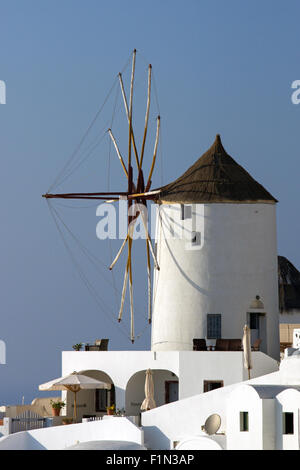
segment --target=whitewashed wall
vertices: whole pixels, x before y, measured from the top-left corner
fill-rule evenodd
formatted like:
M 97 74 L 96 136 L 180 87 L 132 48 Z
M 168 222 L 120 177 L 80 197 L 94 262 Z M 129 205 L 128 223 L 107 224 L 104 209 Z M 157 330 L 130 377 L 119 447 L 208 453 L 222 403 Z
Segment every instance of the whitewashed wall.
M 227 387 L 218 389 L 203 394 L 190 397 L 146 412 L 142 414 L 142 424 L 145 435 L 145 444 L 154 449 L 168 449 L 172 448 L 174 442 L 183 441 L 202 434 L 202 427 L 207 419 L 211 414 L 216 413 L 220 415 L 222 422 L 220 432 L 226 431 L 226 406 L 225 399 L 229 395 L 236 385 L 232 385 Z
M 108 417 L 101 421 L 90 422 L 78 424 L 61 426 L 56 426 L 51 428 L 39 429 L 31 431 L 27 431 L 9 435 L 0 439 L 0 450 L 62 450 L 80 442 L 84 442 L 102 440 L 117 440 L 134 442 L 143 445 L 143 431 L 126 418 L 112 417 Z
M 125 407 L 127 415 L 134 416 L 140 414 L 140 407 L 145 397 L 145 371 L 140 371 L 142 372 L 138 372 L 131 377 L 127 384 L 126 393 L 126 402 Z M 170 371 L 160 370 L 153 370 L 153 381 L 155 385 L 154 390 L 154 398 L 157 406 L 161 406 L 165 404 L 165 381 L 178 381 L 178 377 Z
M 192 338 L 205 338 L 207 333 L 206 317 L 208 313 L 222 313 L 222 338 L 240 338 L 246 321 L 250 303 L 258 294 L 265 305 L 267 333 L 264 352 L 275 358 L 279 358 L 278 301 L 277 249 L 276 234 L 276 208 L 274 204 L 210 204 L 198 205 L 195 210 L 200 215 L 199 230 L 203 230 L 203 243 L 199 248 L 187 249 L 191 245 L 185 237 L 178 239 L 172 238 L 172 232 L 182 226 L 180 204 L 162 206 L 157 224 L 157 254 L 160 270 L 154 272 L 152 343 L 152 350 L 192 350 Z
M 130 380 L 137 372 L 143 372 L 137 377 L 138 399 L 141 400 L 141 390 L 143 390 L 142 380 L 143 374 L 145 379 L 145 371 L 149 368 L 153 370 L 165 370 L 166 381 L 172 373 L 178 376 L 179 370 L 179 357 L 178 352 L 166 353 L 155 353 L 151 351 L 82 351 L 78 352 L 70 351 L 66 351 L 62 353 L 62 374 L 66 375 L 73 371 L 100 371 L 108 376 L 112 383 L 114 383 L 116 396 L 116 408 L 126 408 L 126 400 L 128 405 L 131 400 L 129 395 L 126 396 L 126 390 Z M 84 395 L 85 392 L 78 392 L 78 404 L 83 406 L 86 402 L 84 401 L 88 394 Z M 87 413 L 87 407 L 79 407 L 79 416 Z M 138 413 L 137 406 L 128 409 L 128 415 L 133 412 Z M 89 409 L 90 411 L 94 394 L 89 393 Z M 68 402 L 72 407 L 72 396 L 68 392 Z
M 179 384 L 180 398 L 184 398 L 204 392 L 203 387 L 205 380 L 222 380 L 225 386 L 241 382 L 248 379 L 248 372 L 244 367 L 242 352 L 225 351 L 227 352 L 215 351 L 200 352 L 192 351 L 181 351 L 179 354 L 180 359 L 179 366 L 179 375 L 180 379 Z M 253 369 L 251 371 L 251 378 L 259 377 L 278 370 L 278 365 L 276 361 L 265 354 L 261 352 L 252 352 Z
M 77 395 L 77 416 L 79 420 L 85 415 L 92 414 L 97 416 L 101 416 L 105 413 L 101 412 L 97 413 L 95 411 L 95 390 L 81 390 Z M 74 411 L 74 395 L 72 392 L 66 393 L 66 391 L 63 395 L 64 400 L 66 404 L 66 408 L 64 408 L 61 414 L 72 418 Z M 112 381 L 109 375 L 102 371 L 92 370 L 86 370 L 84 374 L 95 379 L 101 381 L 111 384 Z
M 277 402 L 277 418 L 278 440 L 277 445 L 279 449 L 288 450 L 299 450 L 299 423 L 300 401 L 300 392 L 296 390 L 292 389 L 288 389 L 278 394 L 276 398 Z M 282 422 L 282 413 L 291 411 L 294 415 L 294 434 L 282 434 L 283 429 Z
M 227 430 L 227 400 L 231 393 L 242 384 L 238 383 L 206 393 L 195 395 L 150 411 L 143 413 L 142 418 L 142 423 L 145 433 L 145 442 L 155 449 L 168 449 L 172 442 L 184 440 L 199 435 L 202 426 L 210 414 L 216 413 L 220 415 L 222 422 L 220 432 Z M 273 385 L 285 383 L 280 371 L 257 377 L 252 379 L 246 383 Z M 256 353 L 263 364 L 273 360 L 260 352 Z M 181 353 L 185 355 L 190 353 Z M 261 371 L 264 366 L 261 365 Z
M 263 436 L 262 432 L 263 426 L 263 412 L 262 401 L 259 396 L 253 388 L 246 385 L 241 385 L 234 390 L 229 396 L 227 400 L 227 416 L 226 421 L 227 449 L 231 450 L 235 449 L 239 450 L 249 450 L 254 449 L 259 450 L 263 450 Z M 241 432 L 240 429 L 240 411 L 248 412 L 249 416 L 249 431 Z
M 158 404 L 164 403 L 165 394 L 164 381 L 179 379 L 179 399 L 189 397 L 203 392 L 203 380 L 223 380 L 225 385 L 241 382 L 247 378 L 247 373 L 243 367 L 243 352 L 197 351 L 111 351 L 91 352 L 87 351 L 73 352 L 62 352 L 62 374 L 66 375 L 74 371 L 90 371 L 94 371 L 94 377 L 104 381 L 107 377 L 115 386 L 117 408 L 126 408 L 126 414 L 135 414 L 139 413 L 138 406 L 131 406 L 130 403 L 139 403 L 144 392 L 145 371 L 149 368 L 154 371 L 154 382 Z M 252 378 L 278 370 L 277 362 L 261 352 L 253 352 L 253 363 Z M 79 416 L 92 412 L 94 392 L 79 392 L 77 396 Z M 68 401 L 67 414 L 72 415 L 73 394 L 68 393 Z

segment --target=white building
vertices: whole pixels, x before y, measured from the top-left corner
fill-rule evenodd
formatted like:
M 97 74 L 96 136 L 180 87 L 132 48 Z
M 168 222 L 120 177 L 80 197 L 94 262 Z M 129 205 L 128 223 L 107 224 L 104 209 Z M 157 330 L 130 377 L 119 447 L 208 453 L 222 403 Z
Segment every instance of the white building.
M 253 378 L 276 370 L 279 357 L 278 300 L 278 273 L 276 239 L 275 199 L 227 154 L 218 135 L 213 145 L 183 176 L 161 189 L 157 200 L 159 204 L 156 241 L 156 252 L 160 270 L 154 273 L 152 339 L 152 351 L 107 351 L 63 352 L 63 376 L 77 370 L 113 384 L 111 392 L 99 391 L 82 393 L 80 408 L 81 415 L 96 415 L 105 412 L 106 405 L 113 403 L 120 409 L 125 408 L 127 414 L 138 414 L 144 395 L 145 370 L 151 368 L 154 372 L 157 406 L 245 380 L 246 376 L 241 349 L 241 338 L 245 322 L 250 325 L 253 343 L 260 340 L 260 351 L 254 352 Z M 68 400 L 67 413 L 70 414 L 70 404 Z
M 113 404 L 120 409 L 125 409 L 127 416 L 138 416 L 144 396 L 145 370 L 152 369 L 157 408 L 141 414 L 146 447 L 154 449 L 187 448 L 225 448 L 231 442 L 229 435 L 235 424 L 227 428 L 227 401 L 237 384 L 247 379 L 247 372 L 244 368 L 241 341 L 244 324 L 249 323 L 253 342 L 260 345 L 252 354 L 253 364 L 251 383 L 265 383 L 258 380 L 281 380 L 278 370 L 279 347 L 278 306 L 278 277 L 276 237 L 276 200 L 224 151 L 219 135 L 213 145 L 193 166 L 174 182 L 162 188 L 158 196 L 159 209 L 157 222 L 156 251 L 160 270 L 154 272 L 152 339 L 152 351 L 65 351 L 62 355 L 62 376 L 77 371 L 111 384 L 111 390 L 80 391 L 77 398 L 78 417 L 100 416 L 106 413 L 106 407 Z M 222 419 L 219 434 L 209 439 L 201 429 L 207 417 L 215 412 Z M 73 415 L 73 397 L 70 392 L 63 394 L 67 404 L 65 412 L 69 416 Z M 256 390 L 249 389 L 248 395 L 258 402 L 263 396 Z M 253 444 L 257 448 L 265 445 L 263 438 Z M 263 404 L 261 415 L 268 405 Z M 119 419 L 111 418 L 117 424 Z
M 112 441 L 107 445 L 113 445 L 116 440 L 121 449 L 126 449 L 128 444 L 135 444 L 148 449 L 211 450 L 236 450 L 240 449 L 263 450 L 300 450 L 299 420 L 300 412 L 300 381 L 299 377 L 300 359 L 300 350 L 291 348 L 282 362 L 278 371 L 243 382 L 230 385 L 173 402 L 142 413 L 141 427 L 135 426 L 129 419 L 106 416 L 104 420 L 17 433 L 0 439 L 0 450 L 9 449 L 62 449 L 79 444 L 93 442 L 98 446 L 103 441 Z M 217 414 L 220 418 L 220 427 L 209 436 L 204 432 L 203 427 L 208 417 Z M 193 354 L 193 352 L 183 352 L 182 354 Z M 196 356 L 204 352 L 195 352 Z M 158 354 L 167 354 L 165 351 Z
M 227 154 L 222 145 L 219 134 L 214 144 L 196 163 L 174 182 L 162 188 L 158 198 L 159 206 L 157 225 L 156 248 L 160 270 L 154 273 L 152 350 L 193 350 L 193 338 L 212 340 L 218 338 L 240 338 L 245 322 L 251 326 L 253 342 L 259 338 L 261 342 L 260 349 L 275 359 L 279 359 L 277 250 L 276 237 L 276 200 L 239 165 Z M 251 306 L 253 299 L 261 297 L 262 301 L 258 308 Z
M 112 384 L 112 390 L 86 390 L 79 393 L 77 399 L 79 417 L 94 416 L 100 416 L 106 413 L 106 407 L 114 402 L 117 409 L 125 409 L 127 415 L 139 415 L 142 402 L 145 397 L 145 372 L 149 367 L 153 372 L 156 403 L 158 407 L 177 400 L 181 400 L 206 391 L 240 382 L 247 379 L 247 373 L 243 365 L 243 353 L 239 351 L 108 351 L 99 352 L 93 351 L 73 352 L 65 351 L 62 355 L 62 376 L 67 375 L 75 370 L 99 380 Z M 264 374 L 278 370 L 278 362 L 261 352 L 253 352 L 253 364 L 252 377 L 258 377 Z M 71 417 L 73 413 L 73 394 L 67 393 L 67 401 L 66 414 Z
M 226 449 L 241 450 L 251 449 L 266 450 L 299 450 L 299 418 L 298 418 L 300 407 L 300 381 L 299 386 L 277 385 L 241 385 L 234 390 L 231 394 L 227 406 L 227 432 Z
M 281 363 L 279 371 L 256 378 L 246 382 L 218 389 L 205 394 L 199 395 L 146 412 L 142 416 L 142 422 L 146 441 L 151 448 L 166 448 L 168 441 L 171 448 L 184 442 L 186 448 L 194 448 L 196 438 L 203 437 L 202 426 L 210 415 L 217 414 L 221 417 L 221 426 L 217 433 L 209 437 L 224 449 L 233 450 L 243 449 L 262 450 L 283 450 L 300 449 L 299 419 L 300 413 L 300 381 L 299 377 L 300 359 L 300 350 L 292 349 L 286 351 L 286 357 Z

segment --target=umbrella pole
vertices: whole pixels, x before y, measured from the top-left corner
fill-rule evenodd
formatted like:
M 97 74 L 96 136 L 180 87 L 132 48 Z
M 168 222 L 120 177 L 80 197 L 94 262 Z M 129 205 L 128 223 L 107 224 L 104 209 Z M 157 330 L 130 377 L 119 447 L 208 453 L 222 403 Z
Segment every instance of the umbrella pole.
M 73 414 L 74 418 L 74 421 L 77 422 L 77 411 L 76 396 L 77 392 L 75 390 L 74 395 L 74 410 Z
M 248 380 L 250 380 L 250 368 L 248 368 Z

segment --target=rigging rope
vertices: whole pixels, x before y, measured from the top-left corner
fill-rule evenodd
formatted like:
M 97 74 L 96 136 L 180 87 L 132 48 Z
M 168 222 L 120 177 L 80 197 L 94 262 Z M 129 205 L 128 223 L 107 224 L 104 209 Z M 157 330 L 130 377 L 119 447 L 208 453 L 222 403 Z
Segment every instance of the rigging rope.
M 83 143 L 93 126 L 105 105 L 117 82 L 117 77 L 116 77 L 112 86 L 104 101 L 104 102 L 96 114 L 90 125 L 88 127 L 86 131 L 70 157 L 61 171 L 58 175 L 54 182 L 50 187 L 47 192 L 50 192 L 53 188 L 57 186 L 59 180 L 63 175 L 66 170 L 74 158 L 81 147 Z
M 53 188 L 57 187 L 59 179 L 63 177 L 64 173 L 75 157 L 89 133 L 92 128 L 97 120 L 109 98 L 113 90 L 118 82 L 118 74 L 114 80 L 112 85 L 101 106 L 94 117 L 77 146 L 70 156 L 66 163 L 56 178 L 53 183 L 49 188 L 47 192 L 49 193 Z M 126 69 L 131 59 L 131 54 L 122 70 L 122 74 Z
M 55 188 L 57 188 L 62 185 L 65 181 L 67 179 L 90 157 L 96 148 L 103 140 L 107 133 L 107 126 L 104 126 L 106 130 L 102 133 L 100 138 L 98 142 L 95 143 L 93 147 L 90 151 L 86 156 L 82 156 L 85 154 L 80 155 L 78 160 L 72 163 L 73 167 L 70 168 L 68 173 L 56 184 Z M 92 144 L 90 144 L 88 148 L 84 151 L 87 151 Z
M 111 120 L 110 125 L 110 129 L 112 128 L 115 117 L 117 104 L 119 96 L 120 89 L 121 88 L 117 87 L 117 90 Z M 109 148 L 108 169 L 108 176 L 107 174 L 108 179 L 107 184 L 108 182 L 108 193 L 110 190 L 110 172 L 111 156 L 112 142 L 110 138 L 109 140 Z M 115 298 L 116 312 L 118 308 L 118 302 L 117 289 L 115 275 L 113 270 L 110 272 L 112 273 L 112 277 L 115 295 Z M 110 264 L 111 266 L 113 260 L 111 239 L 109 239 L 109 248 Z
M 62 218 L 56 209 L 52 206 L 51 207 L 52 209 L 70 235 L 74 240 L 77 244 L 81 250 L 95 267 L 100 274 L 107 283 L 112 287 L 114 287 L 110 282 L 109 280 L 104 277 L 102 272 L 100 271 L 99 270 L 99 266 L 96 264 L 98 263 L 105 267 L 107 270 L 107 265 L 103 262 L 87 249 L 79 239 L 79 238 L 75 236 L 75 235 L 68 226 L 62 219 Z M 119 293 L 117 290 L 116 288 L 117 293 Z
M 50 213 L 54 221 L 60 235 L 62 239 L 64 245 L 70 257 L 82 280 L 86 286 L 92 296 L 100 308 L 100 309 L 118 330 L 120 332 L 128 339 L 131 338 L 120 328 L 116 317 L 114 322 L 111 316 L 107 315 L 106 310 L 111 312 L 114 317 L 114 314 L 110 308 L 103 300 L 99 295 L 97 291 L 87 278 L 82 269 L 76 260 L 72 251 L 69 246 L 63 233 L 59 225 L 54 213 L 53 208 L 49 202 L 47 201 Z
M 76 242 L 82 251 L 88 258 L 93 265 L 98 268 L 92 258 L 95 258 L 95 260 L 104 265 L 104 263 L 96 257 L 84 246 L 67 225 L 62 219 L 60 215 L 55 208 L 51 205 L 50 201 L 47 201 L 49 210 L 61 237 L 64 245 L 70 257 L 72 262 L 77 270 L 79 274 L 81 279 L 96 302 L 100 309 L 110 320 L 127 339 L 131 341 L 131 337 L 125 332 L 125 326 L 120 327 L 119 322 L 113 320 L 111 316 L 107 315 L 105 309 L 109 311 L 114 318 L 115 315 L 113 311 L 105 302 L 100 296 L 96 288 L 94 287 L 85 274 L 82 268 L 76 260 L 71 248 L 68 244 L 66 239 L 58 223 L 57 219 L 59 219 L 61 223 L 69 233 Z M 149 326 L 148 322 L 147 324 L 136 336 L 136 340 L 140 339 L 143 335 Z M 105 281 L 111 285 L 111 283 L 104 277 L 99 269 L 97 269 Z M 115 285 L 111 287 L 113 287 L 116 292 L 117 289 Z
M 99 202 L 95 203 L 97 204 L 93 204 L 86 206 L 70 206 L 65 204 L 59 203 L 55 202 L 55 207 L 59 207 L 75 209 L 84 209 L 97 207 L 99 204 Z

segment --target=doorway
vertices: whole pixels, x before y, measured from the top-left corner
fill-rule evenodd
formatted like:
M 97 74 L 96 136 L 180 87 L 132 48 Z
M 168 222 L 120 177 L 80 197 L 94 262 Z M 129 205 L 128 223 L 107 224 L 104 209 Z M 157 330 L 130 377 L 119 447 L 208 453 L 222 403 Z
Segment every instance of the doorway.
M 255 312 L 248 312 L 248 324 L 250 328 L 251 344 L 252 347 L 256 341 L 261 340 L 261 343 L 259 348 L 262 352 L 266 352 L 267 348 L 266 339 L 266 317 L 265 313 Z
M 165 384 L 165 404 L 170 403 L 178 400 L 179 396 L 179 390 L 178 381 L 166 381 Z

